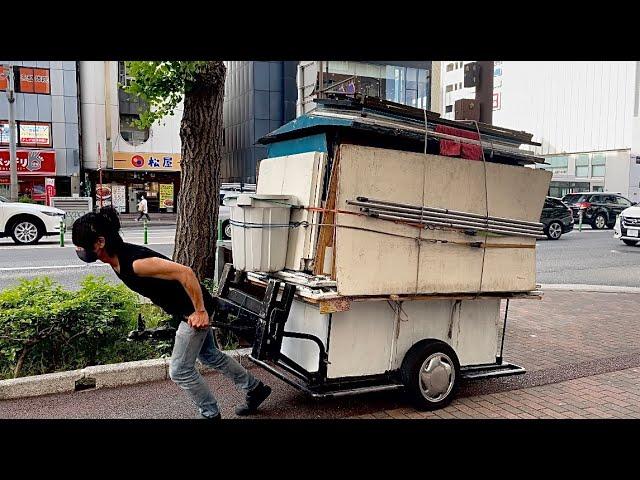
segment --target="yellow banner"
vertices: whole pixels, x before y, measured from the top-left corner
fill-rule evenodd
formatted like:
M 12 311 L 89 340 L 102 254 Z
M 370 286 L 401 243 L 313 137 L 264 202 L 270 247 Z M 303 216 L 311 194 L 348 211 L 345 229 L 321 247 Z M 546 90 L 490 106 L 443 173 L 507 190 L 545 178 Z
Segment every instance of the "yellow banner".
M 180 171 L 181 154 L 165 153 L 139 152 L 113 152 L 114 164 L 114 169 L 120 170 L 143 171 Z
M 174 206 L 174 200 L 173 202 L 174 192 L 174 188 L 173 184 L 159 184 L 159 202 L 160 208 L 170 208 Z

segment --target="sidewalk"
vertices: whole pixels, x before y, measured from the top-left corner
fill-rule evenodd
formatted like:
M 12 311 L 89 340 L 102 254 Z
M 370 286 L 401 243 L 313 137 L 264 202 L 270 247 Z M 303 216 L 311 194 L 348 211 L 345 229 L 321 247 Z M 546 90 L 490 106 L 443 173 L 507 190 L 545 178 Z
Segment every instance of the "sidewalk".
M 640 368 L 632 368 L 538 387 L 464 398 L 456 398 L 446 408 L 430 412 L 420 411 L 409 407 L 387 410 L 358 416 L 352 418 L 371 419 L 492 419 L 496 418 L 519 419 L 623 419 L 640 418 Z
M 177 215 L 174 213 L 148 213 L 151 220 L 148 224 L 158 226 L 175 226 L 177 221 Z M 120 215 L 121 227 L 128 227 L 143 226 L 143 220 L 137 221 L 139 213 L 122 213 Z
M 386 392 L 320 401 L 315 401 L 256 367 L 250 367 L 253 373 L 273 387 L 273 391 L 257 418 L 285 419 L 290 418 L 580 418 L 640 418 L 640 316 L 637 312 L 640 294 L 548 291 L 542 300 L 515 300 L 510 303 L 504 359 L 525 367 L 528 371 L 524 375 L 464 382 L 450 406 L 435 412 L 419 412 L 410 407 L 401 394 Z M 166 380 L 118 387 L 21 399 L 0 401 L 0 418 L 194 418 L 194 410 L 187 397 L 173 382 Z M 218 398 L 224 418 L 234 418 L 233 408 L 241 396 L 227 379 L 213 372 L 204 376 Z

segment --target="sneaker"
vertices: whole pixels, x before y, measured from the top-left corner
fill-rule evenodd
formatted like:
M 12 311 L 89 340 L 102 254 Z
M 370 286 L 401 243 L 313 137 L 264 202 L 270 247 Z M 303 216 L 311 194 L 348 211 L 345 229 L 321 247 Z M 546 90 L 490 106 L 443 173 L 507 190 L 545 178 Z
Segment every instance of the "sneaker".
M 271 391 L 270 387 L 261 382 L 245 396 L 245 403 L 238 405 L 235 409 L 236 415 L 241 416 L 249 415 L 255 412 L 261 403 L 270 395 Z

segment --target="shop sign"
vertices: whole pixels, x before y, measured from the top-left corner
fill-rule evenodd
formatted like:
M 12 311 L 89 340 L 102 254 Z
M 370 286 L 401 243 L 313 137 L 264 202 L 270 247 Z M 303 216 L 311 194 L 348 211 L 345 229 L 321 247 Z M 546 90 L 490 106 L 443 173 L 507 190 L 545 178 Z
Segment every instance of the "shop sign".
M 133 152 L 113 152 L 114 164 L 114 169 L 120 170 L 147 171 L 180 171 L 181 154 L 165 153 Z
M 52 148 L 51 135 L 51 123 L 43 122 L 26 122 L 18 121 L 17 124 L 19 132 L 18 142 L 18 146 L 26 147 Z M 0 121 L 0 145 L 4 146 L 8 146 L 10 141 L 8 121 Z
M 18 175 L 47 175 L 56 176 L 55 152 L 51 151 L 23 150 L 16 151 L 17 167 Z M 10 159 L 8 150 L 0 150 L 0 175 L 10 175 Z
M 51 147 L 51 125 L 48 123 L 35 123 L 19 122 L 19 129 L 20 133 L 19 140 L 19 145 L 26 147 Z

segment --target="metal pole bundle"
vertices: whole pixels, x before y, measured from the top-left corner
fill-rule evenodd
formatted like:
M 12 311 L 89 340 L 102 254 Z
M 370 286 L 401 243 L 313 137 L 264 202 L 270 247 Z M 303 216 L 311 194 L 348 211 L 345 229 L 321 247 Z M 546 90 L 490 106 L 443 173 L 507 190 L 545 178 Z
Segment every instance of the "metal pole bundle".
M 468 230 L 482 231 L 504 235 L 515 235 L 538 238 L 543 236 L 542 223 L 528 222 L 500 217 L 486 216 L 465 212 L 399 203 L 370 199 L 366 197 L 358 197 L 355 201 L 347 200 L 348 204 L 359 206 L 361 211 L 372 217 L 392 221 L 412 221 L 422 224 Z

